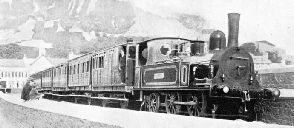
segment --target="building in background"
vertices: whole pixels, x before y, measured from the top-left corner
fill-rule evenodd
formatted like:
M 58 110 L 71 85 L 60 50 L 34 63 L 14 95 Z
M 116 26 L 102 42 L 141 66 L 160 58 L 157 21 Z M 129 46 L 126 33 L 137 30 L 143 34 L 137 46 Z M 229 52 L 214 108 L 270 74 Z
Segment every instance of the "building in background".
M 28 78 L 29 74 L 29 70 L 28 69 L 25 65 L 24 61 L 20 59 L 0 59 L 0 84 L 1 84 L 0 88 L 22 88 L 25 83 L 27 78 Z
M 55 66 L 59 65 L 58 64 L 66 62 L 69 59 L 59 58 L 55 58 L 45 57 L 44 54 L 40 54 L 37 58 L 27 58 L 25 54 L 23 58 L 24 59 L 0 59 L 0 88 L 22 88 L 26 81 L 28 77 L 32 74 L 45 69 Z
M 268 52 L 264 52 L 266 53 L 262 53 L 264 54 L 260 56 L 255 56 L 251 54 L 251 55 L 253 59 L 254 64 L 254 68 L 255 70 L 266 69 L 271 68 L 271 66 L 272 62 L 268 59 Z

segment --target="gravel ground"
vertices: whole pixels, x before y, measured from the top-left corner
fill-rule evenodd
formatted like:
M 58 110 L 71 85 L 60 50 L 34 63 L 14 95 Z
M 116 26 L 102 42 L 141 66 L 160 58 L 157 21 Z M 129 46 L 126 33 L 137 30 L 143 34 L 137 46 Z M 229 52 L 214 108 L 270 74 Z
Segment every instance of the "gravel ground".
M 6 101 L 0 98 L 0 127 L 3 128 L 88 128 L 92 127 L 101 128 L 118 128 L 118 126 L 109 125 L 90 121 L 73 117 L 48 112 L 29 108 L 14 104 Z
M 76 127 L 80 128 L 93 127 L 110 127 L 110 128 L 119 126 L 129 128 L 160 128 L 164 127 L 175 128 L 188 128 L 192 127 L 217 128 L 221 127 L 228 128 L 234 128 L 238 127 L 245 128 L 275 128 L 282 127 L 280 128 L 291 127 L 285 125 L 267 124 L 260 122 L 247 122 L 240 120 L 233 121 L 233 120 L 214 119 L 197 117 L 184 116 L 169 114 L 146 112 L 128 110 L 117 108 L 108 108 L 96 106 L 76 104 L 67 102 L 60 102 L 43 99 L 39 100 L 25 102 L 21 100 L 19 94 L 0 94 L 0 128 L 13 128 L 26 127 L 33 128 L 56 127 L 60 128 L 67 127 Z M 110 124 L 112 125 L 105 125 Z

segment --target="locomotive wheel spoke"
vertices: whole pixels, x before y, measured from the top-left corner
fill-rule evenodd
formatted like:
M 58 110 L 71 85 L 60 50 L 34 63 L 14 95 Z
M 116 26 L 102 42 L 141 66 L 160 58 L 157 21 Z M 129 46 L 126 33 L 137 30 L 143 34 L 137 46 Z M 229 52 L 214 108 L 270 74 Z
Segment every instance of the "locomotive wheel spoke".
M 187 102 L 193 102 L 197 104 L 193 105 L 188 105 L 187 108 L 188 114 L 191 116 L 199 116 L 199 117 L 204 115 L 205 114 L 205 110 L 207 105 L 206 101 L 206 97 L 204 93 L 199 94 L 201 95 L 193 94 L 189 93 L 187 96 Z
M 165 100 L 166 106 L 166 110 L 168 114 L 172 113 L 170 114 L 175 114 L 176 113 L 176 109 L 174 105 L 173 106 L 174 96 L 175 95 L 167 94 Z
M 158 112 L 159 106 L 159 102 L 160 104 L 159 99 L 159 95 L 155 93 L 151 93 L 153 94 L 150 94 L 150 98 L 148 106 L 150 107 L 148 107 L 150 112 Z
M 166 112 L 169 114 L 178 114 L 180 110 L 181 106 L 182 105 L 176 105 L 172 102 L 177 101 L 182 101 L 180 96 L 177 92 L 176 94 L 174 93 L 170 93 L 172 94 L 167 94 L 165 100 L 166 108 Z

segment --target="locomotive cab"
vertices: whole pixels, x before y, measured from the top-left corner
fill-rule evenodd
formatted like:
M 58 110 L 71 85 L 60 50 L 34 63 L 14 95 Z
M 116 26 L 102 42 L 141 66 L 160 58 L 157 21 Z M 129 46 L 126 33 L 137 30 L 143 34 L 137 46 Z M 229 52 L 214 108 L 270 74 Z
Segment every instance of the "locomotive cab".
M 190 85 L 189 87 L 206 88 L 210 88 L 212 75 L 211 72 L 211 66 L 210 66 L 206 64 L 193 64 L 189 67 L 191 67 L 190 74 L 191 78 L 190 81 Z

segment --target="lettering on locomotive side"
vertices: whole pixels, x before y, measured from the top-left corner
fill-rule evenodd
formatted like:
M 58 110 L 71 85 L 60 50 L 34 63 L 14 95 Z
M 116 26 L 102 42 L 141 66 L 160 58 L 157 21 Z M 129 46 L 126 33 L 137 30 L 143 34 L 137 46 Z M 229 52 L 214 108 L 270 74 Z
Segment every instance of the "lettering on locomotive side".
M 155 73 L 154 75 L 154 79 L 163 79 L 164 77 L 164 73 Z

